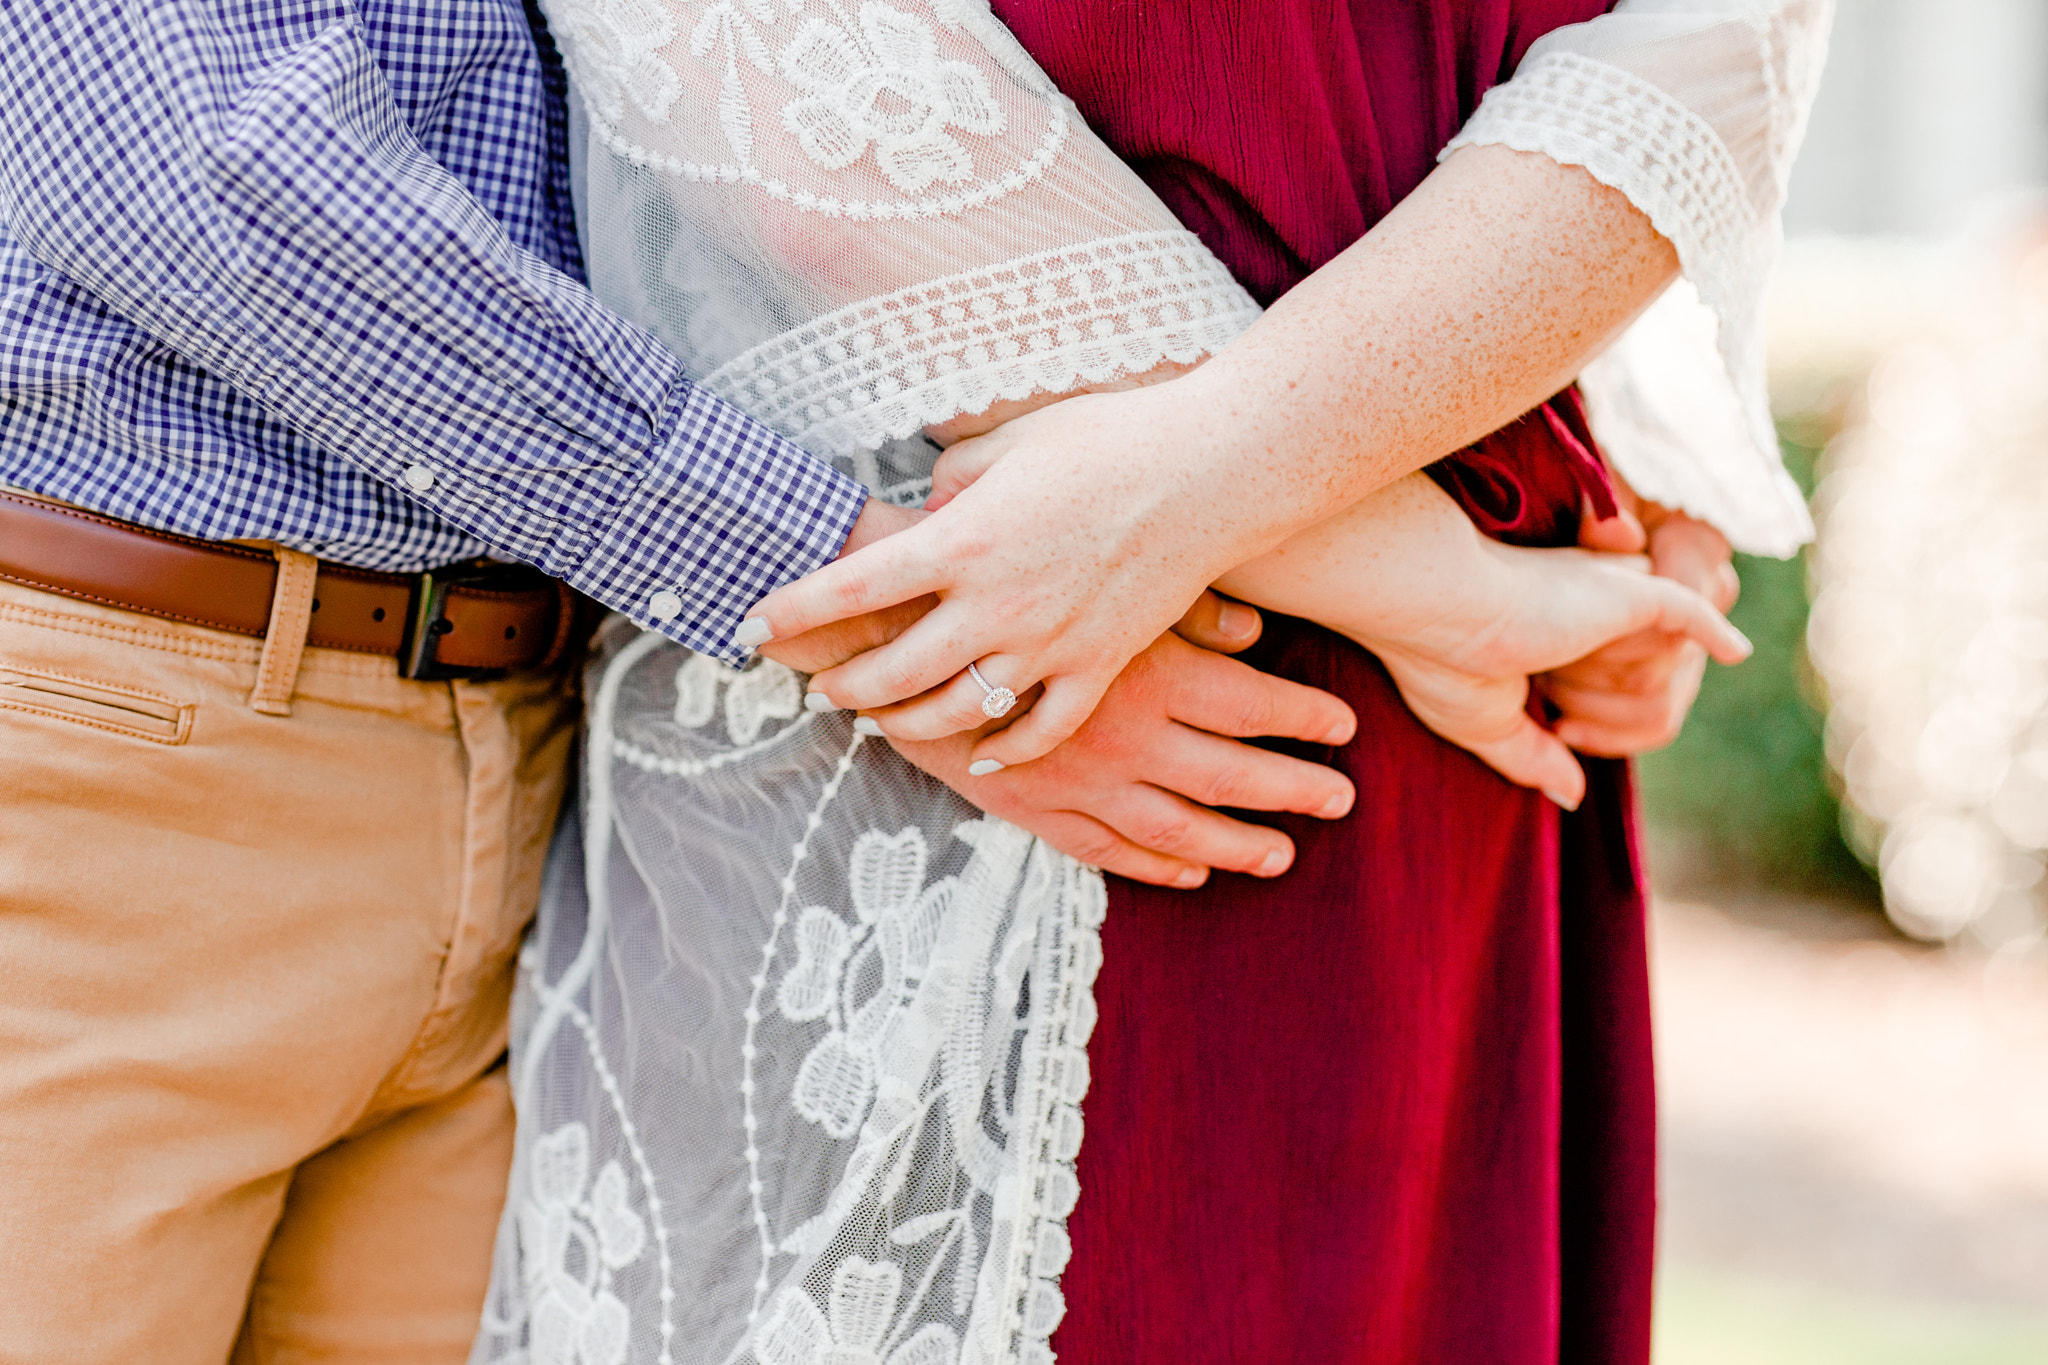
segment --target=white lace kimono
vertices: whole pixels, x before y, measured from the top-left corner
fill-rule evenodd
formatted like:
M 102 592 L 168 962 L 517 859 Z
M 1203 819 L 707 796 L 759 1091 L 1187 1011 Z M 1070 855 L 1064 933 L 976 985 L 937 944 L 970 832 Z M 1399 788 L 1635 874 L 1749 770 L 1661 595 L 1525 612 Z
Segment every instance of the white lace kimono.
M 592 674 L 582 839 L 559 841 L 515 1010 L 513 1069 L 520 1120 L 512 1186 L 476 1361 L 927 1365 L 1048 1361 L 1068 1243 L 1105 890 L 1098 874 L 969 805 L 833 715 L 804 712 L 798 676 L 766 660 L 741 673 L 613 621 Z M 920 429 L 995 401 L 1111 379 L 1215 352 L 1257 315 L 1221 265 L 1097 139 L 980 0 L 547 0 L 574 86 L 578 206 L 595 288 L 610 305 L 656 331 L 713 390 L 894 498 L 921 495 L 935 454 Z M 1612 15 L 1546 36 L 1453 143 L 1504 143 L 1584 166 L 1628 195 L 1676 245 L 1693 292 L 1668 300 L 1586 378 L 1590 402 L 1626 474 L 1642 491 L 1716 521 L 1740 547 L 1785 554 L 1806 534 L 1805 510 L 1776 460 L 1763 397 L 1755 318 L 1786 176 L 1821 57 L 1828 0 L 1621 3 Z

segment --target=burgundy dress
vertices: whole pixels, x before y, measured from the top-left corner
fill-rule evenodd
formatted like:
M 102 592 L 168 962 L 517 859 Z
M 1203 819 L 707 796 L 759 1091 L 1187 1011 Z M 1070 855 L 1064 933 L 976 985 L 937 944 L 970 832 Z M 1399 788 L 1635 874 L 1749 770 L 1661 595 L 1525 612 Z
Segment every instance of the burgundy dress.
M 1300 851 L 1294 870 L 1274 883 L 1222 875 L 1193 895 L 1112 881 L 1072 1259 L 1063 1281 L 1069 1308 L 1053 1343 L 1062 1365 L 1335 1365 L 1339 1362 L 1642 1365 L 1647 1359 L 1653 1228 L 1653 1113 L 1642 895 L 1625 767 L 1591 762 L 1588 800 L 1570 817 L 1423 730 L 1369 655 L 1317 626 L 1273 618 L 1252 663 L 1343 696 L 1360 714 L 1360 736 L 1343 750 L 1307 750 L 1357 782 L 1357 810 L 1344 821 L 1283 820 Z M 1605 0 L 996 0 L 996 10 L 1107 141 L 1266 303 L 1348 246 L 1424 178 L 1439 150 L 1541 33 L 1603 12 Z M 1599 490 L 1575 400 L 1566 396 L 1434 471 L 1487 529 L 1528 544 L 1570 542 L 1581 492 Z

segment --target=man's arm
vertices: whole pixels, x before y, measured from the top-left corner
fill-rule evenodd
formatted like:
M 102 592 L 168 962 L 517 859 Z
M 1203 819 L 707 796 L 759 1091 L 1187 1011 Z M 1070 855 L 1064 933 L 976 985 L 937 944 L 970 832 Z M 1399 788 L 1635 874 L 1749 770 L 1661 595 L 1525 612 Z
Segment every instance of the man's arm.
M 580 285 L 514 245 L 491 215 L 411 137 L 348 0 L 269 5 L 231 0 L 110 0 L 73 4 L 0 0 L 0 219 L 23 248 L 182 356 L 225 378 L 281 421 L 508 555 L 531 563 L 687 645 L 737 662 L 732 630 L 752 601 L 837 554 L 865 501 L 860 487 L 690 383 L 654 337 L 609 313 Z

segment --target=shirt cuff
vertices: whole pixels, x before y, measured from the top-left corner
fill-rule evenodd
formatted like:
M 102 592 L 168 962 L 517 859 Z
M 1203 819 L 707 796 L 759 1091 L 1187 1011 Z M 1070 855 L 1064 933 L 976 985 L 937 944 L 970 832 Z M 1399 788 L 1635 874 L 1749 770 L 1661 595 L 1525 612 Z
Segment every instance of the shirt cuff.
M 732 635 L 748 609 L 771 591 L 831 561 L 837 556 L 869 496 L 863 486 L 696 386 L 685 386 L 671 406 L 665 431 L 644 476 L 619 505 L 597 542 L 567 579 L 573 586 L 637 622 L 702 653 L 738 666 L 752 651 L 735 643 Z

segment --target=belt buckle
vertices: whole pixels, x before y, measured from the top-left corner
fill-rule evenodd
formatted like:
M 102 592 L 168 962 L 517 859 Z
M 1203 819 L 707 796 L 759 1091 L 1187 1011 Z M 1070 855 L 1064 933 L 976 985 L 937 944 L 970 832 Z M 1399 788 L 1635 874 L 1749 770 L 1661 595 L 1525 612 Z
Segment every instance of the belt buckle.
M 497 582 L 525 584 L 536 572 L 524 565 L 479 561 L 467 561 L 417 573 L 414 577 L 403 639 L 398 657 L 400 676 L 410 681 L 476 680 L 501 675 L 505 670 L 442 664 L 437 658 L 439 641 L 454 628 L 444 613 L 448 592 L 458 586 L 479 586 Z

